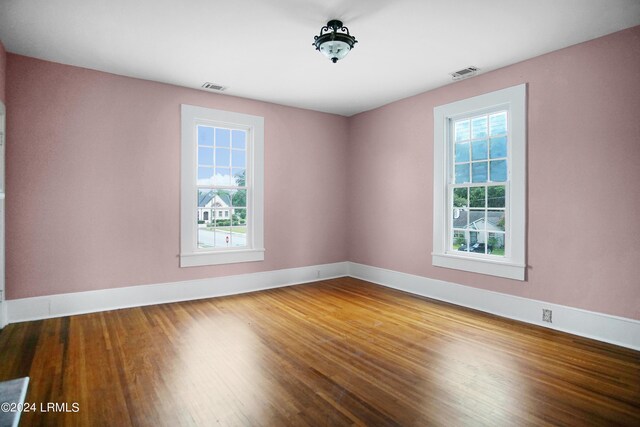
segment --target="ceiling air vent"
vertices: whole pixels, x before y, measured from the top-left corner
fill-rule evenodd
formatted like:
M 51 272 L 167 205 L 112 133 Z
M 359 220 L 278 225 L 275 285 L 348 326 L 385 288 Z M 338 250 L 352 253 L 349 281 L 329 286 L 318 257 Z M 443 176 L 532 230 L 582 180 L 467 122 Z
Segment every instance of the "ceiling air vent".
M 227 88 L 221 85 L 209 82 L 205 82 L 202 86 L 204 88 L 209 90 L 222 91 L 226 90 Z
M 471 66 L 466 68 L 465 68 L 452 73 L 451 72 L 451 77 L 452 75 L 454 81 L 455 81 L 471 77 L 475 75 L 476 75 L 479 70 L 477 67 Z

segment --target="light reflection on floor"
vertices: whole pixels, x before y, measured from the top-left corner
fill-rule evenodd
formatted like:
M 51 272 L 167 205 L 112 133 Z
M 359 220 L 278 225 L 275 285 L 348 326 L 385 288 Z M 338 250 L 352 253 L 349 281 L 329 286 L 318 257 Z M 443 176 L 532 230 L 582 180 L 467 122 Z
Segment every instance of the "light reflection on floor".
M 185 411 L 195 416 L 194 422 L 199 425 L 206 425 L 216 422 L 226 424 L 251 424 L 252 420 L 263 419 L 267 414 L 262 413 L 265 408 L 258 397 L 267 394 L 261 371 L 262 367 L 261 358 L 262 344 L 247 324 L 233 316 L 225 314 L 218 314 L 190 322 L 180 340 L 180 351 L 173 370 L 166 377 L 168 398 L 180 399 Z M 247 418 L 241 419 L 238 414 L 243 414 Z
M 456 408 L 460 413 L 468 416 L 467 421 L 473 424 L 500 426 L 511 426 L 526 421 L 513 419 L 521 412 L 520 404 L 522 396 L 528 392 L 521 378 L 524 373 L 518 372 L 518 365 L 512 360 L 512 356 L 479 345 L 470 350 L 470 342 L 453 341 L 440 343 L 437 350 L 442 355 L 432 367 L 434 374 L 431 386 L 436 386 L 435 394 L 442 403 Z M 513 390 L 519 388 L 519 392 L 514 395 Z

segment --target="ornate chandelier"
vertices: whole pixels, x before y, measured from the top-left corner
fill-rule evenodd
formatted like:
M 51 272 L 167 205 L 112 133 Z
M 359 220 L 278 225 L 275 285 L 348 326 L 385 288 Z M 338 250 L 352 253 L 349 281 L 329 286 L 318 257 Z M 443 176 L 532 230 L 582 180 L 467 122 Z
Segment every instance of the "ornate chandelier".
M 327 25 L 322 27 L 319 35 L 314 36 L 314 46 L 334 63 L 342 59 L 347 55 L 357 42 L 356 38 L 349 34 L 348 28 L 344 26 L 340 20 L 330 20 Z

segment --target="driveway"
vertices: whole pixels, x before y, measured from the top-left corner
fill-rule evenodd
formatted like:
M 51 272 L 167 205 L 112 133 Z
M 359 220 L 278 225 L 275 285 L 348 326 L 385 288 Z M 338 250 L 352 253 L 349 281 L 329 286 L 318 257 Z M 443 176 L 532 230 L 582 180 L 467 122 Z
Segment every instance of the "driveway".
M 221 247 L 241 247 L 246 246 L 246 234 L 223 231 L 219 229 L 213 231 L 202 228 L 198 229 L 198 242 L 199 246 L 212 247 L 220 248 Z

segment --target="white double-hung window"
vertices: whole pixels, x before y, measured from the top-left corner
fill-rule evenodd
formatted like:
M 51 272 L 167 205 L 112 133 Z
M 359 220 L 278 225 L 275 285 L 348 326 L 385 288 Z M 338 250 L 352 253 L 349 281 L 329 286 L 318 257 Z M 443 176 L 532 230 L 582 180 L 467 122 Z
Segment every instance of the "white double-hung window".
M 436 107 L 434 111 L 434 223 L 432 265 L 522 280 L 525 274 L 526 188 L 526 84 L 505 89 Z
M 182 136 L 181 165 L 181 242 L 180 263 L 181 267 L 260 261 L 264 259 L 263 231 L 263 195 L 264 121 L 262 117 L 187 105 L 181 105 Z

